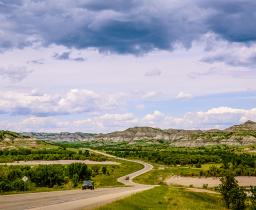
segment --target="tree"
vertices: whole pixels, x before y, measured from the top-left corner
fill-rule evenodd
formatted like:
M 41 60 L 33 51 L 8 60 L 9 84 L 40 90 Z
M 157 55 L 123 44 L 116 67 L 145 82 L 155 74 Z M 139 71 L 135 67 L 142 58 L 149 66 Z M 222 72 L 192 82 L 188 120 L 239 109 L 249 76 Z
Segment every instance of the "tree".
M 234 210 L 241 210 L 245 209 L 245 203 L 246 195 L 242 189 L 239 186 L 237 181 L 234 177 L 234 176 L 229 173 L 230 174 L 228 174 L 224 176 L 220 179 L 221 183 L 219 187 L 220 191 L 222 195 L 227 208 L 230 208 Z
M 105 176 L 107 173 L 107 168 L 108 167 L 104 166 L 102 168 L 102 172 Z
M 39 165 L 41 166 L 34 167 L 32 170 L 31 177 L 31 181 L 35 183 L 37 186 L 48 187 L 52 187 L 55 185 L 62 185 L 64 182 L 64 167 L 59 165 Z
M 251 209 L 254 210 L 256 209 L 256 187 L 254 186 L 255 187 L 251 186 L 250 189 L 250 193 L 251 193 L 250 197 L 251 203 Z
M 72 178 L 72 182 L 74 187 L 76 187 L 78 185 L 79 181 L 79 177 L 76 173 Z
M 244 191 L 239 187 L 237 187 L 233 188 L 230 192 L 231 203 L 230 204 L 230 208 L 234 210 L 241 210 L 245 209 L 245 205 L 246 195 Z
M 67 171 L 68 169 L 68 176 L 72 179 L 74 175 L 78 175 L 79 182 L 81 180 L 87 179 L 90 179 L 91 177 L 91 171 L 87 166 L 86 164 L 80 163 L 74 163 L 69 165 Z

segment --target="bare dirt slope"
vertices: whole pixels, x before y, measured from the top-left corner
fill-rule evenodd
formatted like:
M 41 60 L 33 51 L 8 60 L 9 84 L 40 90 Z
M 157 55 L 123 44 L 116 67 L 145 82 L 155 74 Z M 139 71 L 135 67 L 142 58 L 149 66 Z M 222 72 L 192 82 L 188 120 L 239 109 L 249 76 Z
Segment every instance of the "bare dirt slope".
M 200 177 L 202 178 L 196 177 L 186 177 L 176 176 L 172 176 L 166 180 L 166 183 L 169 185 L 175 185 L 188 186 L 193 185 L 193 187 L 203 187 L 204 184 L 207 184 L 209 188 L 210 187 L 214 187 L 218 186 L 221 182 L 220 182 L 219 178 L 207 177 Z M 256 186 L 256 177 L 250 176 L 240 176 L 236 177 L 237 180 L 239 185 L 241 186 L 248 187 L 252 185 L 252 186 Z

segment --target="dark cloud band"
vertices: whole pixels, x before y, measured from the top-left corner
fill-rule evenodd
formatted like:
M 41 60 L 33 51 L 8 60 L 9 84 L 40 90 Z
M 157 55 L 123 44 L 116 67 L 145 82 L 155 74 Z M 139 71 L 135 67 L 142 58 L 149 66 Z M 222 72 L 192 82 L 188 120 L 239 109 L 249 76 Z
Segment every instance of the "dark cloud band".
M 66 0 L 62 1 L 52 0 L 14 0 L 12 1 L 0 0 L 0 21 L 6 24 L 0 25 L 0 48 L 5 49 L 12 47 L 22 47 L 33 44 L 33 40 L 37 39 L 43 44 L 47 45 L 53 43 L 70 47 L 81 49 L 92 47 L 104 51 L 123 53 L 141 54 L 156 49 L 171 50 L 176 43 L 180 43 L 189 48 L 193 40 L 208 32 L 213 32 L 223 38 L 231 42 L 237 42 L 248 43 L 256 41 L 256 26 L 255 28 L 256 17 L 255 12 L 256 8 L 256 4 L 254 0 L 211 1 L 209 0 L 179 1 L 174 0 L 170 1 L 158 0 L 133 0 L 129 1 L 123 0 L 111 0 L 107 1 L 91 0 Z

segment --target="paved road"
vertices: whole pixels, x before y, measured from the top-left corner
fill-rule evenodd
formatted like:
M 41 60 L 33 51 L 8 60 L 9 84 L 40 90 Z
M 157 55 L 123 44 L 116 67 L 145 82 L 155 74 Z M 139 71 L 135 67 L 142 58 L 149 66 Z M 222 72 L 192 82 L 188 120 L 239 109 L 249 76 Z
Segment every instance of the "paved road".
M 132 181 L 132 179 L 151 170 L 152 170 L 153 166 L 147 163 L 141 161 L 129 160 L 128 161 L 136 162 L 144 165 L 144 168 L 138 171 L 128 175 L 118 178 L 118 181 L 128 186 L 125 187 L 105 188 L 97 189 L 93 191 L 72 190 L 66 191 L 45 192 L 37 193 L 33 193 L 10 195 L 6 195 L 0 196 L 0 210 L 21 210 L 25 209 L 36 210 L 47 210 L 51 209 L 58 210 L 88 209 L 92 209 L 99 206 L 130 195 L 134 193 L 142 191 L 153 188 L 155 186 L 137 184 Z M 125 180 L 127 176 L 129 176 L 129 180 Z M 104 154 L 106 153 L 99 152 L 98 153 Z M 126 160 L 121 158 L 116 158 L 119 159 Z

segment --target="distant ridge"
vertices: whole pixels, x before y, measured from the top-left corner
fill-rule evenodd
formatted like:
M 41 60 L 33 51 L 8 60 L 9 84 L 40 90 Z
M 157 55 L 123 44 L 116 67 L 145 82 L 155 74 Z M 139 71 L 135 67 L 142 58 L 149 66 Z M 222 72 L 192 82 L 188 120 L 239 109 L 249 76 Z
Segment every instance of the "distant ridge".
M 232 126 L 224 130 L 212 129 L 206 131 L 198 130 L 167 129 L 164 130 L 159 128 L 145 127 L 139 127 L 129 128 L 123 131 L 119 131 L 106 134 L 95 134 L 76 132 L 78 133 L 70 133 L 66 132 L 58 133 L 23 133 L 26 135 L 39 139 L 43 140 L 62 141 L 107 141 L 117 142 L 126 141 L 132 143 L 141 140 L 156 142 L 166 142 L 174 146 L 200 146 L 221 144 L 234 145 L 245 145 L 256 144 L 256 123 L 252 121 L 248 121 L 242 124 Z
M 249 120 L 244 123 L 239 125 L 230 126 L 232 127 L 226 129 L 226 131 L 256 131 L 256 122 Z

